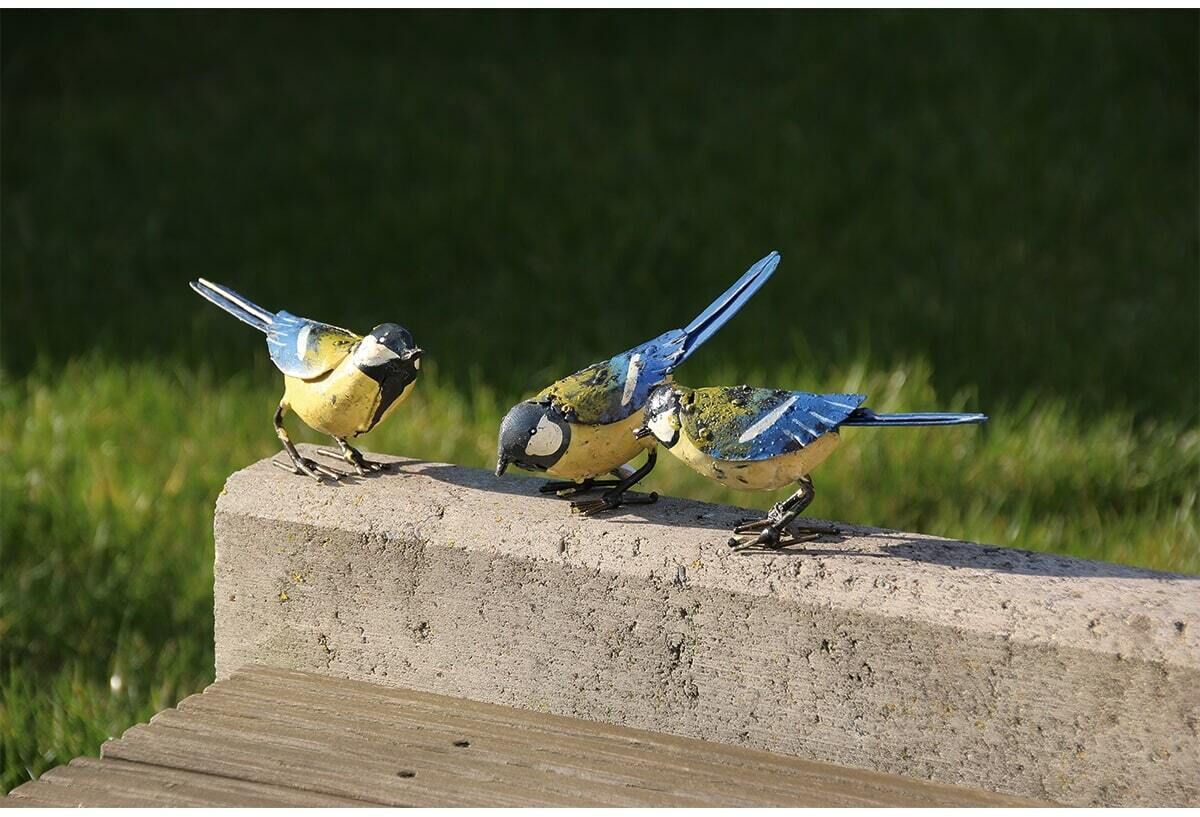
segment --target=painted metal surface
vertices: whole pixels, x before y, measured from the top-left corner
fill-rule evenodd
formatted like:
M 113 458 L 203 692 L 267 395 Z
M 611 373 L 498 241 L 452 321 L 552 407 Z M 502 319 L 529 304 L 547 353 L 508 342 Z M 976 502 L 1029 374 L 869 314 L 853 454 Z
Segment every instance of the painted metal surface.
M 671 373 L 740 310 L 773 274 L 779 263 L 779 253 L 772 252 L 756 263 L 684 328 L 668 331 L 647 342 L 567 376 L 546 387 L 532 399 L 511 408 L 500 427 L 496 473 L 501 473 L 510 464 L 580 482 L 618 469 L 654 442 L 633 440 L 631 430 L 641 424 L 640 415 L 652 390 L 670 379 Z M 538 428 L 544 428 L 543 420 L 561 431 L 561 445 L 549 451 L 538 438 Z
M 265 334 L 270 358 L 285 376 L 285 392 L 275 416 L 275 430 L 297 473 L 304 473 L 317 479 L 336 479 L 345 474 L 300 456 L 281 424 L 285 414 L 291 410 L 312 429 L 334 437 L 341 451 L 333 455 L 346 460 L 362 475 L 378 464 L 366 462 L 345 440 L 369 431 L 389 416 L 409 396 L 416 382 L 423 350 L 417 347 L 409 331 L 396 323 L 380 324 L 364 337 L 338 327 L 280 311 L 272 313 L 225 286 L 200 279 L 190 286 L 207 300 Z

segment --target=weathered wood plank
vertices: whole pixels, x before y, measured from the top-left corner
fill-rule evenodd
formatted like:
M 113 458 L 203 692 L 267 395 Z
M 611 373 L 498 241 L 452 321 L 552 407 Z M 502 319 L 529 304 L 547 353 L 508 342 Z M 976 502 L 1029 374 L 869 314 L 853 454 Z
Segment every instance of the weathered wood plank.
M 663 796 L 662 801 L 705 803 L 710 782 L 700 769 L 693 769 L 691 776 L 661 764 L 633 759 L 630 767 L 614 763 L 612 758 L 589 758 L 553 739 L 537 749 L 514 742 L 503 742 L 472 732 L 471 746 L 452 749 L 450 737 L 432 740 L 419 729 L 399 728 L 394 735 L 339 734 L 322 741 L 322 748 L 337 753 L 345 764 L 359 768 L 374 758 L 391 757 L 410 766 L 419 768 L 422 779 L 434 775 L 457 790 L 463 774 L 479 774 L 521 788 L 524 797 L 546 797 L 545 802 L 556 802 L 560 797 L 581 798 L 585 803 L 602 804 L 616 800 L 636 804 L 653 795 L 642 792 L 627 801 L 623 794 L 625 788 L 646 788 L 648 778 Z M 322 726 L 317 723 L 297 727 L 272 718 L 270 723 L 206 712 L 199 718 L 173 713 L 163 724 L 214 737 L 237 732 L 248 741 L 274 746 L 280 741 L 299 742 Z M 787 797 L 787 787 L 775 787 L 768 778 L 757 782 L 767 789 L 766 796 Z M 763 795 L 749 797 L 734 795 L 728 803 L 748 805 L 763 802 Z
M 340 752 L 347 747 L 314 741 L 299 746 L 275 742 L 266 744 L 254 738 L 220 733 L 201 734 L 162 726 L 158 727 L 135 727 L 120 741 L 106 747 L 106 755 L 134 761 L 155 762 L 196 770 L 216 776 L 253 781 L 342 796 L 358 797 L 391 806 L 429 806 L 542 805 L 551 802 L 530 791 L 511 791 L 465 765 L 452 775 L 400 755 L 375 760 L 356 752 L 346 757 Z M 566 804 L 586 804 L 581 798 L 563 797 Z
M 280 807 L 315 806 L 352 806 L 375 805 L 356 800 L 231 779 L 215 780 L 210 776 L 180 769 L 133 763 L 117 760 L 82 757 L 47 772 L 38 780 L 17 788 L 12 792 L 14 799 L 29 800 L 15 805 L 60 806 L 154 806 L 181 807 L 214 806 Z
M 15 788 L 0 804 L 3 807 L 64 808 L 87 807 L 136 807 L 157 805 L 139 793 L 118 793 L 96 790 L 86 784 L 68 787 L 44 783 L 40 779 Z
M 881 806 L 1020 805 L 1016 798 L 820 763 L 760 751 L 595 722 L 294 671 L 254 667 L 215 684 L 102 746 L 102 759 L 81 758 L 13 791 L 3 805 L 285 806 L 324 805 L 501 806 L 575 805 L 648 806 Z
M 259 671 L 252 684 L 245 678 L 226 681 L 210 692 L 181 702 L 180 713 L 234 713 L 246 718 L 269 717 L 271 723 L 307 730 L 346 729 L 364 746 L 374 738 L 398 740 L 443 756 L 456 740 L 470 740 L 473 763 L 503 762 L 517 755 L 562 771 L 595 774 L 597 765 L 603 762 L 617 784 L 638 785 L 647 777 L 678 801 L 694 798 L 701 803 L 717 801 L 743 805 L 784 802 L 799 795 L 822 796 L 847 804 L 878 805 L 896 801 L 895 777 L 858 770 L 847 778 L 838 767 L 774 756 L 763 752 L 702 742 L 705 752 L 697 752 L 694 740 L 525 711 L 515 720 L 507 708 L 425 694 L 297 674 L 304 682 L 296 683 L 283 671 Z M 960 802 L 962 789 L 925 785 L 912 805 Z M 263 712 L 280 696 L 263 682 L 273 674 L 287 688 L 291 699 Z M 729 792 L 730 776 L 735 776 L 747 790 Z M 337 712 L 331 711 L 330 694 L 338 692 Z M 179 725 L 178 713 L 162 713 L 174 724 Z M 938 791 L 945 791 L 947 800 L 937 800 Z

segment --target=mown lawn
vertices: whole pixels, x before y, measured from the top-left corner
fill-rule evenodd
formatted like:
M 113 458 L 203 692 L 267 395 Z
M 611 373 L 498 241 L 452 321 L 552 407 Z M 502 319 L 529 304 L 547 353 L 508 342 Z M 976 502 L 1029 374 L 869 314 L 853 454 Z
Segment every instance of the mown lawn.
M 984 429 L 853 430 L 818 473 L 813 515 L 1200 574 L 1200 430 L 1197 14 L 506 14 L 276 15 L 118 13 L 4 14 L 0 306 L 0 792 L 81 753 L 212 679 L 212 505 L 228 473 L 276 450 L 269 419 L 281 385 L 257 336 L 192 295 L 185 281 L 199 275 L 233 285 L 266 304 L 363 330 L 386 319 L 407 323 L 430 355 L 414 397 L 364 448 L 488 467 L 506 406 L 562 374 L 683 323 L 767 249 L 781 250 L 784 263 L 760 296 L 679 374 L 685 384 L 734 383 L 869 393 L 875 409 L 984 409 L 994 418 Z M 728 494 L 665 457 L 648 485 L 661 492 L 765 507 L 778 496 Z

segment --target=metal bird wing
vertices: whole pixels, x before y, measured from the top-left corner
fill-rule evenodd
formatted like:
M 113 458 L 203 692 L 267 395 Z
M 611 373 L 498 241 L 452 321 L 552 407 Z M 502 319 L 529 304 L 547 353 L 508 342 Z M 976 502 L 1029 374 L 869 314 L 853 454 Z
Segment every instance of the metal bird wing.
M 586 424 L 610 424 L 626 419 L 645 404 L 651 390 L 666 379 L 679 361 L 687 334 L 682 330 L 673 330 L 610 359 L 589 366 L 556 382 L 542 391 L 535 399 L 553 401 L 571 422 Z
M 686 394 L 681 403 L 681 420 L 685 431 L 701 452 L 718 459 L 736 461 L 764 460 L 798 450 L 837 428 L 867 397 L 860 394 L 816 394 L 738 386 L 699 389 Z
M 561 379 L 544 390 L 535 399 L 552 401 L 563 411 L 569 421 L 596 425 L 620 422 L 642 408 L 653 388 L 664 381 L 678 365 L 682 363 L 734 316 L 770 278 L 779 264 L 780 255 L 772 252 L 757 262 L 684 328 L 672 330 L 634 348 Z
M 284 311 L 276 313 L 267 329 L 267 342 L 271 359 L 284 374 L 306 380 L 316 379 L 330 371 L 349 355 L 360 341 L 361 337 L 345 329 L 296 316 Z

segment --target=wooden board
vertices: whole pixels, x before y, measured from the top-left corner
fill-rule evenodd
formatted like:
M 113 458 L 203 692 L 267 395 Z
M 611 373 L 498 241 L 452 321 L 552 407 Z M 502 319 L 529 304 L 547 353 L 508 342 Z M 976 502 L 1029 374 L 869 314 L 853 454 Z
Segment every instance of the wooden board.
M 465 806 L 895 806 L 1020 805 L 1029 802 L 983 792 L 806 761 L 765 752 L 477 702 L 280 669 L 251 668 L 215 684 L 103 746 L 101 759 L 80 758 L 12 791 L 3 806 L 334 806 L 357 805 Z

